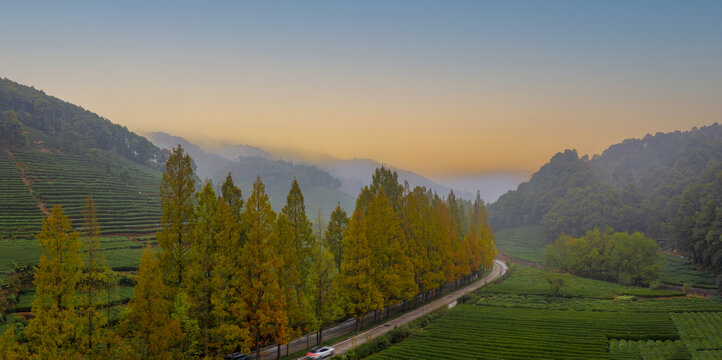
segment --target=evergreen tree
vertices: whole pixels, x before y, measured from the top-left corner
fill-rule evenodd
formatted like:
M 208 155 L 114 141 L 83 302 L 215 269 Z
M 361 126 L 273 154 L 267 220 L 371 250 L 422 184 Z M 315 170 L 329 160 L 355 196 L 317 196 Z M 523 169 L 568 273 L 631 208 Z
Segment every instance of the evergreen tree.
M 182 335 L 180 322 L 171 317 L 172 305 L 166 298 L 168 289 L 163 280 L 158 260 L 154 259 L 151 248 L 145 248 L 141 258 L 139 272 L 133 298 L 128 305 L 128 312 L 119 327 L 119 331 L 124 335 L 124 342 L 128 348 L 123 353 L 125 359 L 148 359 L 169 360 L 179 358 L 178 343 Z
M 311 330 L 317 332 L 317 344 L 323 343 L 323 327 L 329 324 L 341 315 L 339 292 L 337 288 L 337 283 L 335 280 L 338 274 L 339 270 L 336 265 L 333 254 L 319 241 L 314 250 L 314 256 L 313 266 L 311 274 L 312 282 L 311 290 L 314 291 L 313 317 L 312 326 Z
M 404 188 L 398 181 L 398 176 L 396 171 L 392 171 L 382 166 L 381 168 L 377 168 L 372 176 L 372 182 L 369 189 L 376 195 L 383 189 L 384 194 L 388 197 L 392 204 L 394 212 L 398 214 L 401 208 L 401 199 L 403 194 Z
M 404 209 L 402 221 L 405 236 L 410 247 L 409 253 L 414 269 L 414 280 L 419 290 L 424 294 L 439 287 L 443 284 L 444 276 L 442 268 L 443 259 L 441 258 L 439 237 L 435 233 L 435 217 L 424 188 L 417 187 L 411 192 L 406 193 L 404 200 Z
M 18 342 L 15 334 L 15 330 L 14 326 L 7 326 L 6 330 L 0 338 L 0 359 L 5 360 L 24 360 L 30 357 L 27 347 L 22 345 Z
M 311 280 L 309 276 L 311 271 L 313 250 L 315 241 L 312 232 L 312 223 L 307 219 L 303 195 L 296 179 L 294 177 L 287 198 L 287 202 L 282 211 L 290 226 L 290 243 L 282 245 L 290 247 L 290 254 L 283 259 L 285 267 L 295 269 L 284 275 L 285 284 L 294 288 L 286 294 L 292 297 L 288 299 L 289 311 L 292 327 L 302 331 L 308 331 L 313 311 L 310 297 L 314 294 L 309 289 Z
M 165 281 L 170 287 L 173 296 L 175 291 L 183 282 L 183 278 L 188 262 L 186 253 L 190 242 L 193 230 L 193 221 L 195 217 L 193 204 L 195 188 L 195 183 L 189 155 L 184 153 L 182 148 L 179 144 L 169 157 L 166 163 L 166 172 L 163 174 L 160 193 L 161 197 L 161 229 L 156 236 L 161 250 L 159 254 L 159 262 Z
M 219 251 L 217 234 L 220 230 L 220 222 L 217 218 L 218 200 L 210 182 L 206 182 L 202 189 L 197 195 L 196 219 L 194 223 L 194 236 L 189 240 L 188 259 L 189 263 L 186 281 L 187 296 L 193 305 L 192 310 L 194 320 L 198 321 L 202 330 L 201 345 L 205 355 L 211 355 L 211 348 L 215 346 L 211 334 L 218 325 L 213 313 L 212 294 L 218 291 L 219 281 L 215 274 Z
M 106 356 L 101 353 L 101 349 L 95 349 L 104 339 L 104 332 L 110 330 L 102 328 L 108 322 L 101 309 L 101 296 L 104 289 L 109 286 L 109 279 L 107 275 L 110 270 L 105 264 L 105 258 L 101 252 L 100 233 L 97 217 L 97 211 L 93 200 L 90 195 L 86 200 L 83 211 L 84 219 L 82 234 L 86 241 L 86 256 L 81 283 L 81 288 L 84 294 L 83 304 L 81 304 L 81 313 L 86 319 L 83 340 L 83 352 L 90 357 Z
M 32 306 L 33 319 L 29 323 L 26 329 L 26 334 L 33 357 L 40 359 L 80 359 L 80 339 L 82 328 L 82 318 L 76 313 L 78 284 L 82 277 L 82 261 L 79 255 L 78 233 L 73 231 L 69 219 L 60 206 L 56 205 L 48 217 L 44 219 L 40 233 L 36 236 L 41 248 L 41 256 L 35 272 L 34 284 L 36 291 Z
M 246 208 L 241 217 L 247 232 L 247 240 L 243 247 L 243 255 L 240 259 L 240 273 L 236 280 L 243 300 L 242 323 L 249 333 L 250 343 L 256 352 L 256 358 L 260 360 L 260 347 L 271 340 L 285 337 L 287 318 L 284 310 L 286 306 L 284 297 L 278 282 L 277 272 L 283 264 L 271 254 L 276 216 L 271 207 L 265 188 L 259 176 L 253 185 L 253 190 L 246 204 Z
M 352 315 L 356 320 L 356 330 L 360 329 L 361 325 L 360 321 L 367 312 L 383 306 L 383 296 L 375 280 L 377 270 L 372 263 L 373 255 L 366 236 L 366 217 L 358 207 L 353 213 L 343 237 L 343 257 L 339 279 L 340 292 L 343 299 L 345 312 Z
M 413 265 L 409 256 L 409 247 L 400 226 L 398 218 L 394 212 L 391 202 L 386 196 L 382 188 L 372 200 L 367 211 L 366 236 L 371 249 L 373 266 L 377 269 L 375 279 L 383 296 L 383 302 L 380 309 L 393 305 L 396 301 L 412 299 L 418 290 L 414 282 Z
M 325 247 L 332 253 L 337 267 L 337 271 L 340 271 L 343 253 L 342 252 L 343 247 L 342 244 L 343 234 L 348 225 L 349 221 L 346 211 L 341 208 L 339 203 L 331 214 L 329 223 L 324 235 Z
M 239 265 L 243 254 L 243 248 L 241 224 L 237 221 L 235 215 L 226 201 L 219 201 L 216 217 L 219 223 L 216 239 L 218 254 L 214 275 L 219 290 L 212 293 L 211 299 L 213 314 L 218 320 L 218 327 L 214 332 L 219 342 L 218 348 L 221 353 L 229 353 L 239 351 L 248 352 L 249 335 L 248 329 L 244 327 L 245 307 L 242 297 L 244 286 L 242 276 L 243 272 Z
M 277 218 L 273 239 L 273 253 L 277 261 L 283 265 L 278 268 L 277 275 L 278 283 L 283 297 L 286 304 L 286 314 L 289 320 L 288 327 L 282 332 L 287 337 L 274 339 L 278 346 L 277 356 L 280 358 L 280 345 L 285 343 L 292 337 L 300 335 L 301 331 L 298 325 L 306 316 L 305 312 L 306 308 L 305 299 L 301 291 L 300 262 L 298 257 L 295 253 L 294 238 L 294 230 L 292 224 L 283 212 Z
M 240 215 L 242 212 L 244 202 L 241 189 L 236 186 L 233 182 L 230 171 L 222 185 L 222 197 L 224 201 L 228 204 L 234 216 L 240 221 Z

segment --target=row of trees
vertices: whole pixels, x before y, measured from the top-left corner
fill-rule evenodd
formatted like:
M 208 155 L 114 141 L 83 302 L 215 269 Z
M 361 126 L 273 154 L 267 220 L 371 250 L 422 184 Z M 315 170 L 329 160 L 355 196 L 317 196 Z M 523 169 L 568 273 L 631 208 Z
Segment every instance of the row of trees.
M 575 238 L 569 235 L 562 235 L 552 244 L 548 245 L 546 253 L 546 265 L 566 272 L 570 272 L 580 276 L 629 284 L 639 285 L 651 282 L 657 277 L 662 256 L 657 244 L 651 239 L 638 232 L 632 234 L 616 232 L 609 227 L 605 232 L 595 228 L 579 238 Z
M 383 168 L 375 172 L 372 185 L 363 189 L 350 220 L 340 206 L 335 209 L 323 236 L 314 237 L 299 185 L 294 179 L 284 207 L 278 215 L 272 210 L 261 179 L 257 179 L 246 202 L 228 174 L 219 195 L 209 182 L 197 192 L 190 160 L 179 145 L 169 157 L 161 185 L 162 213 L 157 249 L 143 251 L 134 295 L 116 326 L 110 327 L 96 294 L 107 284 L 106 269 L 99 248 L 94 208 L 89 204 L 83 234 L 88 240 L 85 259 L 80 255 L 78 237 L 59 206 L 48 216 L 38 237 L 44 252 L 36 272 L 36 297 L 33 307 L 34 318 L 26 328 L 27 346 L 16 343 L 11 329 L 0 342 L 0 355 L 41 358 L 70 358 L 178 359 L 219 358 L 230 352 L 255 350 L 259 359 L 261 346 L 274 343 L 279 346 L 302 334 L 316 331 L 350 313 L 358 319 L 370 311 L 381 311 L 396 303 L 425 298 L 446 283 L 468 279 L 492 264 L 496 252 L 484 205 L 479 197 L 468 215 L 463 217 L 453 193 L 445 201 L 421 188 L 410 189 L 399 184 L 395 173 Z M 464 234 L 462 224 L 467 224 L 470 230 Z

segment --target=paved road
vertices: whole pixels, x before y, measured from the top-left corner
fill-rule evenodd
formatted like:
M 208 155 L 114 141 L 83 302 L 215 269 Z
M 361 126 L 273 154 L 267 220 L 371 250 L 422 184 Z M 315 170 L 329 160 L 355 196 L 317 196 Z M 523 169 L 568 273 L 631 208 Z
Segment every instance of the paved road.
M 405 324 L 444 306 L 454 306 L 458 298 L 482 286 L 504 274 L 508 267 L 501 261 L 495 259 L 492 272 L 483 279 L 473 283 L 468 286 L 456 291 L 415 310 L 409 312 L 396 318 L 336 344 L 330 346 L 336 349 L 336 354 L 342 354 L 354 347 L 362 344 L 372 339 L 385 334 L 397 326 Z
M 331 346 L 335 348 L 338 354 L 341 348 L 343 352 L 348 351 L 354 344 L 354 340 L 356 346 L 366 342 L 366 337 L 369 333 L 374 338 L 387 332 L 392 329 L 396 325 L 404 324 L 417 318 L 427 313 L 449 304 L 455 305 L 455 301 L 461 296 L 480 287 L 502 275 L 507 269 L 506 265 L 501 261 L 495 260 L 492 272 L 484 278 L 432 302 L 422 307 L 412 311 L 388 322 L 380 325 L 345 341 Z M 352 318 L 345 321 L 323 331 L 323 336 L 325 339 L 334 338 L 348 333 L 355 330 L 355 319 Z M 304 337 L 293 340 L 289 345 L 288 353 L 291 353 L 308 348 L 307 343 L 311 346 L 316 345 L 316 338 L 315 333 L 311 333 L 308 339 Z M 276 359 L 276 355 L 277 345 L 271 345 L 263 348 L 261 352 L 261 360 L 271 360 Z M 389 310 L 392 315 L 401 311 L 401 304 L 397 304 Z M 373 320 L 374 316 L 373 311 L 364 317 L 363 323 L 367 323 Z M 281 346 L 281 354 L 285 355 L 287 352 L 286 346 Z

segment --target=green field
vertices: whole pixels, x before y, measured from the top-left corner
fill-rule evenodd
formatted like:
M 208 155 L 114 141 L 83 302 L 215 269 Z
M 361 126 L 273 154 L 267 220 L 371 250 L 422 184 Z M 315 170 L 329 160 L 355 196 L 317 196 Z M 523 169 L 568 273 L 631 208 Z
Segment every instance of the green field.
M 545 260 L 546 245 L 551 242 L 545 238 L 540 226 L 527 226 L 523 227 L 505 229 L 495 232 L 495 239 L 497 247 L 509 255 L 520 259 L 537 263 L 543 264 Z M 688 284 L 695 287 L 712 289 L 716 288 L 715 278 L 712 274 L 702 271 L 697 270 L 689 259 L 684 259 L 666 254 L 663 255 L 663 262 L 659 274 L 659 280 L 665 284 L 680 285 Z
M 106 265 L 112 269 L 125 271 L 138 269 L 141 255 L 144 247 L 154 243 L 154 237 L 138 237 L 135 241 L 123 236 L 107 236 L 101 238 L 101 248 L 103 253 L 106 258 Z M 37 264 L 40 256 L 40 249 L 36 239 L 0 239 L 0 249 L 4 249 L 0 254 L 0 279 L 5 279 L 15 267 L 20 267 Z M 82 237 L 79 241 L 83 242 Z
M 501 249 L 509 255 L 520 259 L 543 264 L 545 255 L 546 245 L 550 243 L 543 233 L 540 226 L 529 226 L 505 229 L 495 232 L 495 240 L 497 247 Z
M 602 299 L 611 299 L 619 295 L 630 295 L 642 297 L 666 297 L 683 295 L 679 292 L 667 290 L 655 290 L 647 288 L 628 286 L 565 274 L 559 274 L 566 281 L 559 293 L 559 297 L 582 297 Z M 480 292 L 480 296 L 486 296 L 494 294 L 539 295 L 545 296 L 550 294 L 550 289 L 546 277 L 549 273 L 545 271 L 523 266 L 514 266 L 512 275 L 508 280 L 483 287 Z
M 722 304 L 706 299 L 641 288 L 635 288 L 570 276 L 567 280 L 574 284 L 566 289 L 565 297 L 552 298 L 541 291 L 549 285 L 544 281 L 545 272 L 515 265 L 512 274 L 505 281 L 482 288 L 464 304 L 460 304 L 412 337 L 373 356 L 369 359 L 648 359 L 720 359 L 722 354 Z M 641 297 L 614 297 L 614 294 L 634 294 Z
M 717 287 L 716 285 L 714 276 L 709 273 L 697 270 L 691 262 L 690 260 L 664 254 L 664 261 L 662 266 L 660 269 L 659 280 L 667 284 L 680 285 L 689 284 L 695 287 L 714 289 Z

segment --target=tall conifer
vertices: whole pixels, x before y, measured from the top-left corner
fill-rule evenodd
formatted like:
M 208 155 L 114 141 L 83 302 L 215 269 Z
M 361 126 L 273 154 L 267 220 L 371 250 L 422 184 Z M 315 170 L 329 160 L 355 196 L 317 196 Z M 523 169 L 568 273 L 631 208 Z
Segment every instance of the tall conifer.
M 69 219 L 60 206 L 56 204 L 49 216 L 44 219 L 40 233 L 36 236 L 41 248 L 41 256 L 35 272 L 34 283 L 36 291 L 32 306 L 33 319 L 29 322 L 26 332 L 30 349 L 34 357 L 40 359 L 78 359 L 82 356 L 79 351 L 82 325 L 82 318 L 76 314 L 78 284 L 82 277 L 82 261 L 79 255 L 78 233 L 73 231 Z
M 193 204 L 195 189 L 195 183 L 189 155 L 184 153 L 182 148 L 179 144 L 173 151 L 166 162 L 166 170 L 162 177 L 160 194 L 161 198 L 161 229 L 156 236 L 161 250 L 159 254 L 159 264 L 167 284 L 171 287 L 173 297 L 176 289 L 182 284 L 188 261 L 186 254 L 193 231 L 193 222 L 195 217 Z
M 243 248 L 243 255 L 240 259 L 240 265 L 241 272 L 237 278 L 243 301 L 243 325 L 249 333 L 250 343 L 256 352 L 256 358 L 260 360 L 260 347 L 269 341 L 285 337 L 287 318 L 285 312 L 285 299 L 278 282 L 277 272 L 283 264 L 271 254 L 271 247 L 274 241 L 274 225 L 276 221 L 276 215 L 272 209 L 263 184 L 259 176 L 253 185 L 253 191 L 246 203 L 246 208 L 241 217 L 247 232 L 247 240 Z

